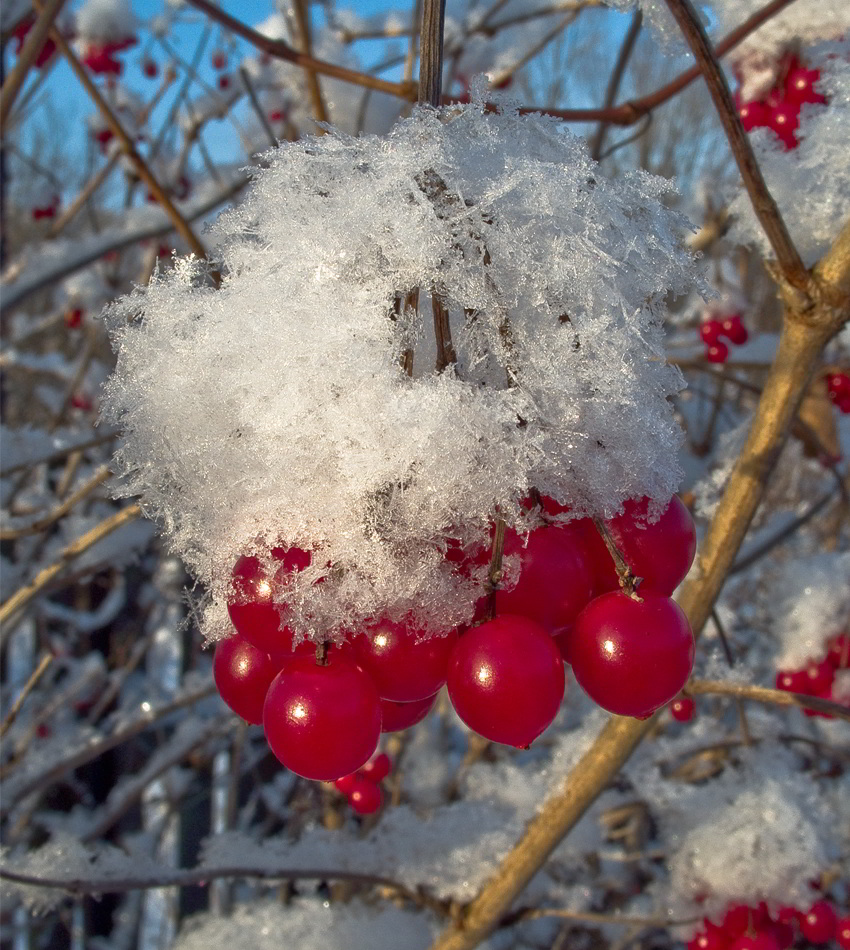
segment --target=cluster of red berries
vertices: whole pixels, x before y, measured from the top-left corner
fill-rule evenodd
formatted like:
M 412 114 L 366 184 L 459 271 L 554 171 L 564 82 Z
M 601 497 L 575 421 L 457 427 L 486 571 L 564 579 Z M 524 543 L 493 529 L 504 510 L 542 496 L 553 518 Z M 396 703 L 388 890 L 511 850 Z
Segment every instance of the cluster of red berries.
M 380 808 L 383 798 L 380 783 L 390 774 L 392 763 L 388 755 L 380 753 L 355 772 L 341 777 L 334 782 L 335 787 L 345 796 L 352 809 L 360 815 L 372 814 Z
M 843 372 L 833 372 L 826 375 L 826 381 L 829 398 L 843 414 L 850 414 L 850 375 Z
M 785 950 L 797 942 L 799 946 L 821 946 L 835 939 L 842 950 L 850 950 L 850 917 L 839 920 L 832 905 L 827 900 L 818 900 L 805 912 L 789 906 L 780 907 L 773 918 L 764 902 L 755 907 L 734 904 L 727 910 L 721 923 L 715 924 L 706 919 L 703 928 L 687 944 L 688 950 Z
M 283 764 L 303 777 L 330 781 L 358 770 L 374 753 L 380 733 L 406 728 L 424 718 L 444 683 L 459 718 L 486 739 L 525 748 L 554 720 L 565 689 L 564 661 L 569 662 L 580 685 L 597 704 L 616 714 L 645 718 L 678 694 L 693 669 L 694 641 L 686 616 L 670 597 L 689 569 L 695 553 L 695 529 L 686 507 L 675 495 L 658 521 L 648 523 L 648 499 L 626 502 L 624 513 L 606 523 L 607 532 L 633 574 L 643 578 L 638 598 L 623 592 L 609 549 L 589 518 L 561 524 L 547 519 L 566 510 L 550 499 L 540 499 L 541 525 L 524 538 L 511 529 L 505 531 L 504 554 L 520 560 L 517 585 L 481 597 L 476 613 L 478 624 L 424 640 L 414 618 L 397 621 L 379 619 L 340 646 L 293 645 L 293 631 L 285 625 L 287 607 L 276 603 L 290 576 L 311 564 L 311 554 L 297 547 L 272 549 L 271 558 L 280 565 L 270 577 L 256 557 L 244 556 L 235 563 L 229 613 L 238 635 L 218 643 L 213 672 L 221 696 L 233 710 L 250 722 L 263 724 L 268 745 Z M 454 570 L 466 575 L 489 560 L 488 550 L 465 551 L 458 542 L 447 544 L 446 557 Z
M 724 363 L 728 357 L 729 351 L 727 344 L 722 341 L 721 337 L 726 337 L 732 345 L 743 345 L 748 341 L 749 335 L 740 315 L 735 312 L 721 317 L 704 319 L 700 326 L 700 336 L 706 347 L 705 357 L 708 362 L 717 363 Z
M 36 21 L 35 13 L 31 13 L 18 22 L 12 32 L 15 42 L 15 54 L 19 55 L 24 45 L 26 38 Z M 34 62 L 35 67 L 40 69 L 47 64 L 56 51 L 55 41 L 48 37 L 39 51 Z M 72 34 L 66 36 L 67 40 L 72 38 Z
M 836 671 L 850 669 L 850 634 L 844 632 L 834 636 L 828 641 L 826 656 L 818 661 L 812 660 L 799 670 L 780 670 L 776 677 L 776 687 L 781 690 L 799 693 L 840 702 L 840 698 L 833 695 Z M 811 717 L 833 718 L 830 714 L 805 708 L 804 713 Z
M 102 43 L 89 43 L 86 47 L 82 57 L 82 61 L 92 73 L 110 76 L 119 76 L 123 70 L 123 63 L 115 58 L 115 54 L 123 51 L 137 44 L 137 39 L 133 36 L 128 36 L 121 39 Z
M 783 58 L 780 68 L 780 77 L 776 84 L 763 99 L 742 102 L 736 93 L 736 103 L 741 121 L 746 131 L 759 127 L 771 128 L 788 150 L 796 148 L 799 143 L 796 134 L 799 124 L 800 108 L 806 103 L 825 104 L 828 100 L 814 88 L 820 77 L 820 70 L 808 68 L 792 53 Z

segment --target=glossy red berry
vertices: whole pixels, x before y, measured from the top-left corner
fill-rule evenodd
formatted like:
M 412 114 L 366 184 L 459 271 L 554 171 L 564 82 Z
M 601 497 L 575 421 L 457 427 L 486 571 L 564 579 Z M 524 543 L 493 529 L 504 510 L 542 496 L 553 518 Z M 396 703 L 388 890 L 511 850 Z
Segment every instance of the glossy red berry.
M 524 617 L 505 614 L 468 631 L 455 645 L 449 664 L 447 685 L 450 699 L 460 718 L 473 730 L 490 740 L 524 748 L 543 732 L 555 717 L 564 694 L 565 682 L 563 663 L 559 652 L 550 635 L 538 624 Z
M 850 376 L 842 372 L 828 374 L 826 378 L 827 385 L 830 395 L 839 398 L 843 396 L 850 395 Z
M 576 620 L 571 656 L 572 669 L 579 684 L 598 705 L 616 714 L 643 718 L 671 700 L 684 686 L 691 672 L 694 659 L 694 640 L 687 618 L 679 606 L 668 597 L 650 592 L 645 593 L 640 603 L 622 592 L 612 592 L 598 597 L 585 608 Z
M 380 787 L 375 783 L 365 778 L 356 778 L 348 795 L 348 801 L 354 811 L 362 815 L 372 814 L 380 808 L 383 796 Z
M 669 595 L 678 587 L 690 568 L 696 552 L 696 532 L 693 520 L 686 506 L 674 495 L 658 520 L 650 524 L 647 519 L 649 502 L 647 498 L 626 501 L 623 513 L 607 522 L 608 530 L 627 563 L 635 574 L 643 579 L 639 592 L 649 591 Z M 597 587 L 598 592 L 620 590 L 613 559 L 598 533 L 594 532 L 595 538 L 587 535 L 589 551 Z
M 381 731 L 380 700 L 371 679 L 348 658 L 337 651 L 331 650 L 326 665 L 319 665 L 310 657 L 296 658 L 274 679 L 267 694 L 263 712 L 264 731 L 271 750 L 283 765 L 301 776 L 315 780 L 332 781 L 359 769 L 374 753 Z
M 799 111 L 799 106 L 789 102 L 781 102 L 769 108 L 768 127 L 772 129 L 789 150 L 796 148 L 798 143 L 795 133 L 799 125 L 798 115 Z
M 762 127 L 767 125 L 769 120 L 769 111 L 767 105 L 763 102 L 754 100 L 744 103 L 740 103 L 738 107 L 738 112 L 744 129 L 748 132 L 757 127 Z
M 421 700 L 412 702 L 401 703 L 383 699 L 381 700 L 382 720 L 382 732 L 386 733 L 399 731 L 409 728 L 424 719 L 435 703 L 438 694 Z
M 804 692 L 814 695 L 821 695 L 829 692 L 834 681 L 835 673 L 835 669 L 827 658 L 817 663 L 811 662 L 807 665 L 805 670 L 806 678 L 806 687 Z
M 728 943 L 725 937 L 720 930 L 713 925 L 710 925 L 709 929 L 697 933 L 687 944 L 687 950 L 728 950 Z
M 431 697 L 445 684 L 449 659 L 458 634 L 453 630 L 445 636 L 432 636 L 429 640 L 418 639 L 419 631 L 411 624 L 383 620 L 368 628 L 350 642 L 357 663 L 372 679 L 381 698 L 401 702 L 411 702 Z
M 722 333 L 722 322 L 716 319 L 703 320 L 700 326 L 700 336 L 702 340 L 707 346 L 718 342 Z
M 731 945 L 731 950 L 781 950 L 780 945 L 772 933 L 765 931 L 761 931 L 753 934 L 745 934 L 738 937 Z
M 826 98 L 816 90 L 815 86 L 820 79 L 820 71 L 816 69 L 809 69 L 798 63 L 793 64 L 786 77 L 784 84 L 785 97 L 787 101 L 798 106 L 807 103 L 818 103 L 823 104 L 827 102 Z
M 359 770 L 358 775 L 374 783 L 379 783 L 389 775 L 392 763 L 388 755 L 384 753 L 380 753 L 368 762 Z
M 808 940 L 816 944 L 828 943 L 835 935 L 838 921 L 837 916 L 831 904 L 825 900 L 821 900 L 814 903 L 800 919 L 800 932 Z
M 807 692 L 808 688 L 808 675 L 805 669 L 796 671 L 784 670 L 778 672 L 775 680 L 776 688 L 785 691 L 803 693 Z
M 828 642 L 827 661 L 836 669 L 846 669 L 850 668 L 850 634 L 844 633 L 832 637 Z
M 716 342 L 705 349 L 705 359 L 711 363 L 725 363 L 728 357 L 729 352 L 728 347 L 724 342 Z
M 338 791 L 347 796 L 349 795 L 357 779 L 357 772 L 353 772 L 339 778 L 334 781 L 333 784 Z
M 749 337 L 748 332 L 742 321 L 741 317 L 736 313 L 725 318 L 722 322 L 722 332 L 734 345 L 742 345 L 746 343 Z
M 515 535 L 505 543 L 505 555 L 518 554 L 520 561 L 520 572 L 516 585 L 508 590 L 501 589 L 496 592 L 496 611 L 498 615 L 509 614 L 522 616 L 535 621 L 544 627 L 550 634 L 571 623 L 593 596 L 593 579 L 582 529 L 576 524 L 546 525 L 530 532 L 526 545 Z
M 837 921 L 836 930 L 836 940 L 841 950 L 850 950 L 850 917 L 845 917 Z
M 273 661 L 268 654 L 258 649 L 237 635 L 219 642 L 216 647 L 213 664 L 214 681 L 221 697 L 232 710 L 249 723 L 260 724 L 263 718 L 263 704 L 272 681 L 282 667 Z
M 274 548 L 271 553 L 272 562 L 280 565 L 271 577 L 266 571 L 258 558 L 251 556 L 239 557 L 232 570 L 232 594 L 228 602 L 229 616 L 239 634 L 257 647 L 267 652 L 278 651 L 288 652 L 292 647 L 292 631 L 281 624 L 281 608 L 275 604 L 275 596 L 285 584 L 286 575 L 303 569 L 310 564 L 311 554 L 295 547 L 287 548 Z
M 681 696 L 673 700 L 670 705 L 671 713 L 675 720 L 681 722 L 689 722 L 694 718 L 696 706 L 692 697 L 686 696 Z

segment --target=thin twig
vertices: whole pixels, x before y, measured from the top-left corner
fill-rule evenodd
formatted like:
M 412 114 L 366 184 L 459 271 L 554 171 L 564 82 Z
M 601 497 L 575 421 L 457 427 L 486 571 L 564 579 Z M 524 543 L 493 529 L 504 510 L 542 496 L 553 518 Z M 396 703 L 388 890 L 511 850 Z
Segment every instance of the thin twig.
M 77 557 L 117 529 L 134 520 L 142 513 L 139 505 L 134 504 L 120 510 L 91 529 L 64 549 L 58 561 L 40 571 L 33 581 L 21 588 L 0 606 L 0 623 L 5 623 L 21 610 Z
M 29 70 L 43 48 L 54 22 L 66 0 L 47 0 L 36 21 L 28 33 L 14 67 L 7 77 L 0 90 L 0 132 L 4 131 L 15 100 L 26 79 Z
M 688 683 L 685 691 L 690 694 L 699 695 L 708 694 L 728 696 L 739 699 L 745 699 L 771 705 L 793 706 L 825 713 L 850 722 L 850 707 L 820 697 L 752 685 L 723 681 L 692 680 Z
M 245 67 L 240 65 L 239 72 L 243 83 L 247 92 L 251 105 L 259 121 L 267 136 L 272 147 L 278 147 L 278 141 L 270 124 L 267 116 L 260 103 L 249 75 Z
M 641 599 L 637 592 L 639 586 L 643 579 L 635 575 L 616 542 L 604 521 L 597 517 L 592 517 L 594 526 L 604 542 L 607 549 L 614 562 L 615 567 L 621 589 L 632 599 L 641 603 Z
M 329 116 L 316 71 L 311 65 L 304 64 L 304 72 L 313 107 L 314 116 L 318 122 L 326 124 L 329 120 Z M 312 45 L 308 6 L 306 0 L 294 0 L 293 5 L 300 38 L 301 51 L 312 60 Z M 320 128 L 319 133 L 324 134 L 325 130 Z
M 747 134 L 743 127 L 722 69 L 698 16 L 689 0 L 665 0 L 691 49 L 708 87 L 754 210 L 770 243 L 785 279 L 800 291 L 807 288 L 809 282 L 807 270 L 788 232 L 780 211 L 767 186 L 757 161 Z
M 614 69 L 610 77 L 605 96 L 603 107 L 605 109 L 612 107 L 617 96 L 628 63 L 635 48 L 636 42 L 642 26 L 643 18 L 642 11 L 639 7 L 633 15 L 631 23 L 621 46 Z M 591 157 L 596 160 L 600 160 L 605 137 L 611 123 L 601 121 L 591 145 Z
M 37 684 L 53 659 L 53 654 L 47 653 L 42 658 L 22 689 L 0 726 L 0 737 L 4 736 L 16 719 L 27 697 Z

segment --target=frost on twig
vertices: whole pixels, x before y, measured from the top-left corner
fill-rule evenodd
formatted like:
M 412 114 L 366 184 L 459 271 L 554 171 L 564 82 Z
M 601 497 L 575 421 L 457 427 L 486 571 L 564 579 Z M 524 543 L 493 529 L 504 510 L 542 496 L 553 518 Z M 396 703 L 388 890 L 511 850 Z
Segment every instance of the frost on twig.
M 189 259 L 112 307 L 109 316 L 119 362 L 107 394 L 108 415 L 126 428 L 126 442 L 118 455 L 127 493 L 136 493 L 211 595 L 204 630 L 213 640 L 228 632 L 224 607 L 233 560 L 248 549 L 265 556 L 279 542 L 313 551 L 312 565 L 286 586 L 287 623 L 312 638 L 336 637 L 371 615 L 415 613 L 434 632 L 469 618 L 485 577 L 458 578 L 443 558 L 447 539 L 486 547 L 494 510 L 522 528 L 519 501 L 533 486 L 584 514 L 612 515 L 627 497 L 668 498 L 677 486 L 679 434 L 666 399 L 681 387 L 681 375 L 664 362 L 660 324 L 664 295 L 694 281 L 694 263 L 681 242 L 683 219 L 661 202 L 670 184 L 640 171 L 608 182 L 589 158 L 584 144 L 545 118 L 486 112 L 480 99 L 464 109 L 418 110 L 385 137 L 352 138 L 336 133 L 282 147 L 269 155 L 244 203 L 223 215 L 213 230 L 226 276 L 220 291 L 204 286 L 202 265 Z M 457 364 L 435 374 L 435 345 L 425 288 L 433 288 L 447 306 Z M 424 289 L 418 308 L 395 314 L 395 300 L 415 286 Z M 413 350 L 413 376 L 404 373 L 401 356 Z

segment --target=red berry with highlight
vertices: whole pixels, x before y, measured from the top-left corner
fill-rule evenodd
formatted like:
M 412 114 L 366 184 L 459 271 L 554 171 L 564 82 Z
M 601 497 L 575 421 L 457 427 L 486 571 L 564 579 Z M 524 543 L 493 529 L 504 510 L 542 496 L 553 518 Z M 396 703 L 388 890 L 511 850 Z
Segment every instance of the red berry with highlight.
M 437 694 L 418 701 L 401 703 L 383 699 L 381 700 L 382 720 L 382 732 L 388 733 L 404 730 L 411 727 L 424 719 L 436 702 Z
M 332 649 L 325 665 L 319 665 L 313 658 L 303 657 L 294 659 L 274 679 L 267 694 L 263 712 L 264 731 L 271 750 L 283 765 L 305 778 L 324 781 L 332 781 L 357 770 L 373 755 L 379 739 L 381 727 L 380 699 L 370 678 L 347 657 Z
M 368 762 L 359 770 L 358 775 L 374 783 L 379 783 L 389 775 L 392 763 L 388 755 L 384 753 L 380 753 Z
M 839 946 L 843 950 L 850 950 L 850 917 L 846 917 L 837 921 L 836 930 L 836 940 Z
M 356 781 L 358 773 L 354 772 L 337 779 L 333 782 L 336 789 L 344 795 L 348 796 L 353 788 Z
M 220 696 L 231 709 L 249 723 L 258 724 L 262 722 L 264 701 L 272 681 L 281 668 L 271 657 L 237 635 L 219 642 L 216 646 L 213 665 L 213 676 Z
M 675 698 L 670 704 L 671 714 L 676 721 L 683 722 L 689 722 L 694 718 L 695 712 L 695 701 L 689 695 Z
M 576 621 L 571 657 L 572 668 L 579 684 L 598 705 L 615 714 L 643 718 L 671 700 L 684 686 L 691 672 L 694 659 L 694 640 L 687 618 L 679 606 L 668 597 L 650 592 L 644 593 L 642 603 L 621 592 L 612 592 L 597 598 L 583 610 Z
M 348 795 L 348 801 L 354 811 L 362 815 L 372 814 L 380 808 L 383 796 L 379 786 L 366 778 L 356 778 Z
M 786 77 L 784 85 L 785 97 L 787 101 L 798 106 L 808 103 L 823 104 L 827 102 L 826 98 L 816 90 L 815 86 L 820 78 L 820 71 L 815 69 L 808 69 L 799 63 L 792 65 Z
M 725 318 L 722 322 L 722 332 L 734 345 L 743 345 L 748 341 L 749 335 L 747 330 L 742 321 L 740 315 L 734 314 Z
M 447 681 L 449 696 L 458 715 L 472 729 L 489 740 L 524 748 L 545 730 L 555 717 L 564 694 L 565 680 L 563 663 L 559 652 L 551 637 L 542 626 L 524 617 L 505 614 L 471 629 L 457 642 L 450 660 Z
M 728 357 L 729 351 L 728 346 L 722 342 L 716 342 L 706 348 L 705 355 L 706 361 L 712 363 L 725 363 Z
M 401 702 L 411 702 L 431 697 L 445 684 L 449 659 L 458 634 L 453 630 L 445 636 L 433 636 L 429 639 L 418 639 L 419 631 L 411 624 L 382 620 L 352 640 L 351 645 L 357 663 L 373 680 L 381 698 Z
M 703 320 L 700 326 L 700 335 L 702 340 L 707 346 L 718 342 L 722 333 L 722 326 L 721 321 L 714 319 Z
M 822 900 L 814 903 L 800 919 L 800 932 L 808 940 L 816 944 L 828 943 L 835 935 L 838 921 L 837 916 L 832 906 L 829 902 Z
M 827 661 L 836 669 L 846 669 L 850 668 L 850 635 L 844 633 L 835 636 L 828 641 Z
M 785 691 L 803 693 L 807 692 L 808 688 L 808 675 L 805 669 L 804 670 L 792 671 L 785 670 L 778 672 L 775 680 L 776 688 Z

